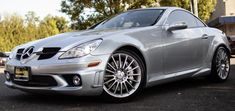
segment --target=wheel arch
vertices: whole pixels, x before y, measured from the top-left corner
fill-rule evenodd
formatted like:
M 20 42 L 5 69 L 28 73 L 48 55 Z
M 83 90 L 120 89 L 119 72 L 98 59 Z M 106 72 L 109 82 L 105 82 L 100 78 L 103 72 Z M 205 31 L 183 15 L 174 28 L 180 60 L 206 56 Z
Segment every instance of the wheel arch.
M 225 48 L 226 51 L 231 57 L 230 53 L 231 55 L 231 53 L 228 47 L 224 44 L 220 44 L 216 47 L 215 48 L 213 52 L 213 54 L 211 60 L 211 69 L 212 67 L 212 62 L 218 49 L 221 47 Z
M 221 82 L 225 81 L 228 77 L 227 75 L 226 79 L 222 79 L 218 76 L 219 75 L 215 73 L 218 73 L 216 68 L 215 61 L 214 61 L 216 57 L 216 54 L 220 48 L 226 49 L 225 50 L 228 55 L 228 61 L 231 61 L 229 60 L 231 56 L 230 53 L 231 55 L 230 49 L 225 45 L 227 44 L 219 44 L 216 48 L 215 46 L 215 51 L 214 49 L 211 65 L 211 72 L 209 76 L 208 76 L 210 80 L 212 80 L 214 82 Z M 229 67 L 228 76 L 229 74 L 230 69 Z
M 231 52 L 229 48 L 224 44 L 219 44 L 215 49 L 213 53 L 213 57 L 217 51 L 219 47 L 222 47 L 226 49 L 226 51 L 231 57 L 230 53 L 231 55 Z

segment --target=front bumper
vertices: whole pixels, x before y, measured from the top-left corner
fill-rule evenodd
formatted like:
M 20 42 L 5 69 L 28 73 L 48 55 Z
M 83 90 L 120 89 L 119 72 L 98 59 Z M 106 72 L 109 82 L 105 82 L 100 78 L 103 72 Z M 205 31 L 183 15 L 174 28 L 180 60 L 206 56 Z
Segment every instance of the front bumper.
M 13 78 L 11 80 L 5 81 L 5 83 L 8 87 L 23 90 L 21 91 L 40 93 L 55 93 L 53 92 L 65 94 L 80 95 L 99 95 L 101 94 L 103 90 L 102 86 L 103 82 L 103 78 L 104 72 L 109 56 L 109 54 L 105 55 L 101 55 L 97 56 L 89 55 L 85 57 L 74 59 L 63 60 L 59 60 L 53 61 L 49 59 L 47 60 L 38 61 L 34 60 L 28 62 L 24 64 L 20 63 L 20 61 L 13 59 L 7 62 L 6 67 L 5 73 L 10 73 L 12 77 L 14 73 L 14 68 L 19 66 L 22 67 L 26 66 L 31 68 L 31 76 L 45 76 L 53 78 L 56 81 L 57 85 L 53 86 L 34 86 L 18 84 L 20 82 L 15 82 Z M 80 77 L 81 81 L 81 85 L 79 86 L 71 86 L 68 82 L 64 77 L 64 75 L 77 75 Z M 94 67 L 88 67 L 88 64 L 93 62 L 94 61 L 100 61 L 100 64 Z

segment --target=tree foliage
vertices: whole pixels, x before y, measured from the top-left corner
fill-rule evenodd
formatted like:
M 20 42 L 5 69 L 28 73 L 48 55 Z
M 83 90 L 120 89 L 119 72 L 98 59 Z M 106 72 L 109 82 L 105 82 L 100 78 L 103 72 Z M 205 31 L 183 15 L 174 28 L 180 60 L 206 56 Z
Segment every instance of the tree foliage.
M 133 9 L 143 7 L 150 7 L 155 6 L 158 0 L 63 0 L 61 4 L 62 7 L 61 10 L 64 14 L 65 13 L 70 16 L 72 23 L 73 21 L 72 27 L 76 29 L 85 29 L 92 25 L 93 24 L 104 19 L 104 18 L 108 18 L 117 14 L 121 12 L 125 11 L 129 9 Z M 90 10 L 92 12 L 87 12 Z
M 115 15 L 121 12 L 125 11 L 129 9 L 134 9 L 144 7 L 149 7 L 158 6 L 159 3 L 162 6 L 172 6 L 181 7 L 185 9 L 190 10 L 190 0 L 63 0 L 61 4 L 62 7 L 61 10 L 64 14 L 65 13 L 70 16 L 72 22 L 72 27 L 75 29 L 85 29 L 97 22 Z M 208 20 L 216 4 L 216 0 L 198 0 L 199 17 L 203 20 L 206 21 Z
M 199 6 L 198 11 L 199 16 L 202 20 L 207 21 L 210 19 L 211 15 L 214 10 L 215 5 L 216 7 L 217 0 L 198 0 L 198 4 L 199 4 L 198 8 Z
M 35 40 L 46 37 L 56 34 L 69 31 L 68 22 L 64 19 L 66 18 L 55 16 L 51 16 L 49 15 L 42 20 L 39 20 L 39 19 L 34 12 L 28 12 L 25 16 L 26 20 L 25 18 L 16 14 L 10 15 L 5 16 L 0 22 L 0 51 L 9 51 L 14 47 L 17 45 L 30 41 Z
M 160 2 L 161 6 L 172 6 L 179 7 L 183 8 L 187 10 L 190 10 L 190 1 L 192 0 L 161 0 Z

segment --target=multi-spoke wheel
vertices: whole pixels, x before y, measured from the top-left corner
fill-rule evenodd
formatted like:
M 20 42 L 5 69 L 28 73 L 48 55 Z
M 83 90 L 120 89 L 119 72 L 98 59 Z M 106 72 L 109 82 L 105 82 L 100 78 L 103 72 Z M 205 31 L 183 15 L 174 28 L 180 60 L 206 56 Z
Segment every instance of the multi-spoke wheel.
M 216 81 L 224 81 L 228 78 L 230 70 L 230 57 L 227 52 L 225 48 L 221 47 L 220 46 L 217 50 L 217 51 L 214 56 L 212 63 L 212 71 L 211 78 Z
M 143 64 L 139 57 L 134 53 L 127 51 L 118 51 L 112 55 L 111 56 L 107 64 L 106 71 L 104 76 L 104 80 L 103 87 L 104 91 L 110 96 L 114 98 L 119 98 L 119 99 L 123 98 L 127 98 L 134 95 L 141 90 L 143 86 L 144 76 L 143 71 L 144 73 Z

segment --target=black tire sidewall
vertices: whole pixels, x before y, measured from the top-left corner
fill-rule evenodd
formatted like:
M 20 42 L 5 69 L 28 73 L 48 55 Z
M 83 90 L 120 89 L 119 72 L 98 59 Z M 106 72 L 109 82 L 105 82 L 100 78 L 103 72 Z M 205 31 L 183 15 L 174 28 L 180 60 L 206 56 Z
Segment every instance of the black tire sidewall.
M 230 65 L 230 58 L 229 54 L 225 48 L 223 47 L 218 47 L 213 57 L 212 64 L 212 68 L 211 72 L 210 79 L 215 82 L 223 82 L 227 80 L 229 76 L 230 72 L 230 70 L 231 66 L 229 66 L 229 69 L 227 77 L 224 79 L 222 79 L 219 75 L 217 71 L 216 62 L 216 58 L 218 54 L 219 50 L 224 50 L 225 51 L 229 61 L 229 65 Z

